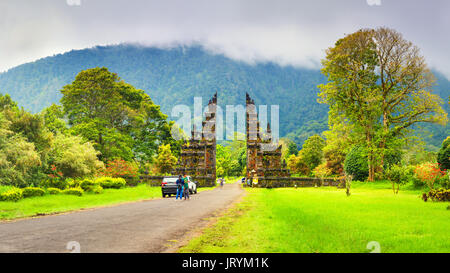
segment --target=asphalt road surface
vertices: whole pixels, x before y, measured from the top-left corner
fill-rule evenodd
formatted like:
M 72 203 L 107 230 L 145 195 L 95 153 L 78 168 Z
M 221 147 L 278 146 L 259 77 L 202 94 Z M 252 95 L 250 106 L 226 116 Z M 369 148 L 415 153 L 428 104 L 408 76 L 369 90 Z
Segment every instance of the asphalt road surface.
M 219 210 L 223 210 L 240 196 L 243 192 L 238 184 L 226 184 L 224 187 L 191 195 L 191 199 L 187 201 L 182 201 L 169 198 L 145 201 L 109 207 L 81 211 L 64 214 L 19 220 L 11 222 L 0 222 L 0 252 L 50 253 L 69 252 L 67 244 L 71 245 L 70 249 L 84 253 L 97 252 L 103 253 L 118 252 L 165 252 L 169 240 L 179 240 L 189 231 L 198 226 L 199 223 Z

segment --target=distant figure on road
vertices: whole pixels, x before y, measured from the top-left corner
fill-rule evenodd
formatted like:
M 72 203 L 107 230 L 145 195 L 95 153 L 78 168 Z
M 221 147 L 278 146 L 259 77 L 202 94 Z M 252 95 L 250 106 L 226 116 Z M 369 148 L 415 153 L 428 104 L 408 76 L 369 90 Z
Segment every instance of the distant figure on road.
M 220 181 L 220 186 L 223 187 L 224 183 L 224 178 L 221 178 Z
M 185 173 L 184 177 L 183 182 L 184 180 L 184 197 L 185 201 L 186 199 L 190 199 L 189 194 L 189 182 L 187 177 Z
M 177 200 L 179 196 L 181 201 L 181 198 L 182 200 L 183 194 L 184 181 L 181 175 L 179 175 L 179 177 L 177 181 L 176 180 L 177 189 L 176 200 Z

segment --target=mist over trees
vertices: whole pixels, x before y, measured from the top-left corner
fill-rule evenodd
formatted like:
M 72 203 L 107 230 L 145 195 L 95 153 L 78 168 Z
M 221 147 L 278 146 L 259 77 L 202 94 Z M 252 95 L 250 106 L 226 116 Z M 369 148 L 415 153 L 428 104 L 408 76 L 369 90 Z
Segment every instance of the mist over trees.
M 66 85 L 71 84 L 80 71 L 97 67 L 105 67 L 117 74 L 126 82 L 146 92 L 155 104 L 160 105 L 163 113 L 170 114 L 173 106 L 179 104 L 193 105 L 193 96 L 208 98 L 214 91 L 218 91 L 218 101 L 221 106 L 230 105 L 245 105 L 245 93 L 249 92 L 257 104 L 280 105 L 280 136 L 289 138 L 297 143 L 300 149 L 307 138 L 315 134 L 321 134 L 327 130 L 327 105 L 317 103 L 318 84 L 326 83 L 326 78 L 317 70 L 310 70 L 288 66 L 282 67 L 273 63 L 259 63 L 251 65 L 208 52 L 198 46 L 163 49 L 129 45 L 118 45 L 79 50 L 57 55 L 19 66 L 0 74 L 0 92 L 9 94 L 19 105 L 34 113 L 39 112 L 53 103 L 58 103 L 62 96 L 60 90 Z M 428 145 L 427 150 L 437 151 L 442 141 L 449 133 L 448 127 L 422 124 L 423 130 L 415 131 L 423 136 Z M 437 80 L 434 93 L 447 100 L 450 83 L 443 75 L 434 71 Z M 447 112 L 450 110 L 448 105 L 444 105 Z

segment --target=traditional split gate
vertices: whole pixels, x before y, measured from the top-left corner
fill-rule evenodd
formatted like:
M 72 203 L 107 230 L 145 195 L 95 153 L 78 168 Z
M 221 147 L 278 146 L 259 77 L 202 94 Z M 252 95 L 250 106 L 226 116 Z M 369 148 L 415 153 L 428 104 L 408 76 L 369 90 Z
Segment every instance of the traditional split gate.
M 215 185 L 216 177 L 216 124 L 217 102 L 217 92 L 209 102 L 205 119 L 202 123 L 202 127 L 198 130 L 194 124 L 191 134 L 191 138 L 183 144 L 178 166 L 176 169 L 177 174 L 187 174 L 193 176 L 199 182 L 200 186 L 211 186 Z M 272 139 L 270 125 L 271 124 L 267 124 L 267 129 L 265 133 L 261 130 L 254 102 L 247 93 L 246 95 L 246 116 L 247 160 L 247 178 L 257 177 L 260 179 L 267 177 L 290 177 L 290 173 L 286 168 L 286 163 L 281 161 L 281 145 L 275 144 L 271 144 Z
M 194 124 L 191 133 L 191 138 L 183 144 L 178 165 L 176 169 L 177 174 L 185 174 L 190 175 L 195 178 L 195 180 L 199 182 L 199 186 L 214 186 L 216 179 L 216 126 L 217 92 L 208 103 L 205 120 L 202 123 L 202 127 L 198 131 Z
M 282 146 L 277 143 L 272 143 L 272 134 L 270 126 L 270 123 L 267 123 L 267 128 L 265 134 L 261 129 L 255 104 L 247 92 L 246 97 L 246 130 L 247 152 L 247 172 L 246 177 L 249 179 L 253 179 L 262 185 L 265 184 L 265 180 L 272 181 L 281 178 L 288 178 L 291 176 L 289 171 L 286 167 L 286 162 L 282 158 L 281 150 Z

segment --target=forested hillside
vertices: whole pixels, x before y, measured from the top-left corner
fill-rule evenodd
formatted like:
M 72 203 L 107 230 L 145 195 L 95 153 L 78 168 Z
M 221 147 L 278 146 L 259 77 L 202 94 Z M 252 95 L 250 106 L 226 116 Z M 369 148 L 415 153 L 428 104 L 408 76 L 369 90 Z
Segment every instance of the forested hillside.
M 249 92 L 257 104 L 280 105 L 280 132 L 283 137 L 287 135 L 301 145 L 308 136 L 321 132 L 327 128 L 327 106 L 317 103 L 317 85 L 325 81 L 319 70 L 310 70 L 291 67 L 284 67 L 271 63 L 252 65 L 230 59 L 221 55 L 210 54 L 199 47 L 164 49 L 152 48 L 129 45 L 119 45 L 72 51 L 46 58 L 16 67 L 0 75 L 0 93 L 7 93 L 25 109 L 37 112 L 55 102 L 59 102 L 61 95 L 60 91 L 64 85 L 71 83 L 81 70 L 96 67 L 106 67 L 111 71 L 117 73 L 122 79 L 149 94 L 153 101 L 161 106 L 163 112 L 170 115 L 173 106 L 179 104 L 193 105 L 193 96 L 202 96 L 204 100 L 209 99 L 215 91 L 218 91 L 220 105 L 245 104 L 245 92 Z M 437 73 L 438 85 L 435 90 L 447 103 L 450 92 L 450 82 L 443 76 Z M 429 142 L 437 147 L 448 134 L 448 128 L 427 126 L 436 135 Z M 448 112 L 448 103 L 444 106 Z

